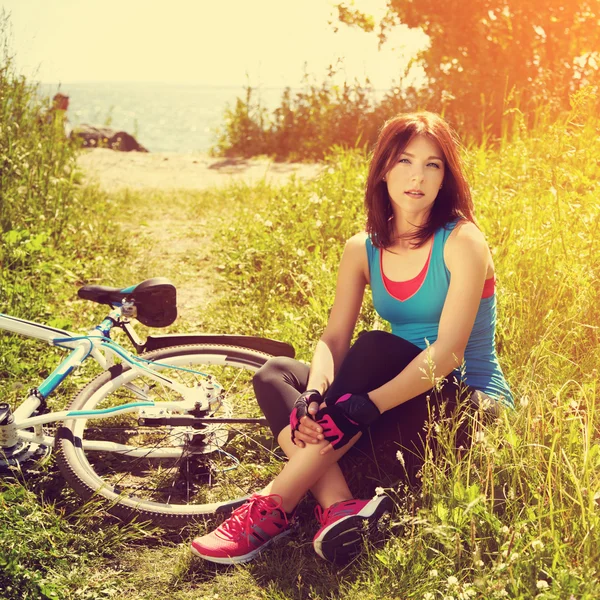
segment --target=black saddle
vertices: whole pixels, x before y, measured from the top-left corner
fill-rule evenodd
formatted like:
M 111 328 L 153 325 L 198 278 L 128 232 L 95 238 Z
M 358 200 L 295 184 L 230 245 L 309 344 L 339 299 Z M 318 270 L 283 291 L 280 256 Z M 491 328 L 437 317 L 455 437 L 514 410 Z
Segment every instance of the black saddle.
M 137 319 L 143 324 L 150 327 L 165 327 L 173 323 L 177 317 L 176 294 L 176 288 L 168 279 L 160 277 L 146 280 L 137 285 L 124 288 L 116 288 L 104 286 L 90 285 L 84 286 L 77 291 L 80 298 L 115 307 L 121 306 L 125 301 L 133 302 L 137 310 Z

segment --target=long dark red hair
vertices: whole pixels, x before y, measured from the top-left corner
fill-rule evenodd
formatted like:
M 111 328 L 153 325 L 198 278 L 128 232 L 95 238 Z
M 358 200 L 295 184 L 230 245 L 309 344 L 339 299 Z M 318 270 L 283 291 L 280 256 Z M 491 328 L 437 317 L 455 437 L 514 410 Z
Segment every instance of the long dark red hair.
M 393 212 L 386 182 L 382 179 L 396 163 L 408 144 L 418 135 L 426 136 L 438 144 L 443 154 L 445 169 L 443 184 L 435 200 L 426 223 L 419 227 L 409 237 L 415 247 L 421 246 L 441 227 L 456 219 L 461 217 L 475 223 L 471 193 L 463 171 L 463 165 L 460 153 L 461 144 L 455 132 L 439 115 L 429 112 L 419 112 L 398 115 L 384 123 L 372 154 L 366 187 L 365 202 L 367 217 L 366 231 L 371 237 L 373 244 L 380 248 L 386 248 L 394 244 Z

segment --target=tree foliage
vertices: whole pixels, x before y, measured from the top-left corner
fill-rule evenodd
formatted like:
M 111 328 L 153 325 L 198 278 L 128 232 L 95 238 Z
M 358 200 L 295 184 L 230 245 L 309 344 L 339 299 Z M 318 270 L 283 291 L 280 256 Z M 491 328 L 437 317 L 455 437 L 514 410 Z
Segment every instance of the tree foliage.
M 428 84 L 420 99 L 428 108 L 442 112 L 463 132 L 500 134 L 507 108 L 515 108 L 532 117 L 541 106 L 559 110 L 569 107 L 569 95 L 586 85 L 600 84 L 600 0 L 463 0 L 459 2 L 442 2 L 431 0 L 388 0 L 388 12 L 379 25 L 379 33 L 382 44 L 392 27 L 401 23 L 411 28 L 420 28 L 430 37 L 430 45 L 416 57 L 424 68 Z M 365 29 L 365 16 L 342 3 L 338 9 L 340 22 Z

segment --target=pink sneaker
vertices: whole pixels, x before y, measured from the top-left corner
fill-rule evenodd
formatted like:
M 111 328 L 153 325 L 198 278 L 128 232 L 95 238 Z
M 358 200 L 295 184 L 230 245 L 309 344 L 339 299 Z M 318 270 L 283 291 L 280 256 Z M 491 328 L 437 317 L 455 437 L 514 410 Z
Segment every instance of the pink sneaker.
M 330 561 L 343 560 L 360 551 L 362 546 L 362 536 L 365 526 L 371 531 L 383 515 L 392 511 L 393 504 L 390 497 L 383 495 L 379 495 L 370 500 L 360 500 L 354 499 L 336 503 L 324 511 L 318 505 L 315 512 L 321 526 L 313 540 L 313 545 L 317 554 L 323 558 Z
M 290 523 L 285 511 L 281 508 L 282 500 L 280 496 L 274 495 L 262 496 L 255 493 L 247 502 L 235 510 L 230 517 L 211 533 L 194 539 L 191 545 L 194 553 L 208 561 L 225 564 L 232 564 L 250 561 L 263 549 L 279 536 L 287 535 L 290 531 Z

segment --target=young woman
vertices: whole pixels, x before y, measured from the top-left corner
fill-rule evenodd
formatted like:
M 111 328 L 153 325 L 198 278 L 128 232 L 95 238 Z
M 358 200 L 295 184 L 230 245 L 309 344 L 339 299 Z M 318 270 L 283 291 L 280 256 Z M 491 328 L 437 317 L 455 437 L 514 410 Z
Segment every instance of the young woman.
M 298 503 L 309 489 L 320 505 L 317 510 L 321 526 L 313 541 L 317 554 L 328 559 L 345 557 L 359 550 L 364 521 L 371 525 L 391 507 L 391 499 L 381 494 L 370 500 L 355 500 L 337 463 L 368 428 L 375 449 L 389 439 L 396 440 L 414 460 L 409 470 L 414 474 L 423 446 L 423 428 L 429 419 L 477 404 L 514 406 L 511 394 L 497 359 L 494 340 L 496 317 L 494 264 L 486 240 L 474 221 L 470 191 L 463 172 L 457 138 L 445 121 L 435 114 L 424 112 L 397 116 L 384 124 L 372 156 L 366 189 L 367 229 L 348 240 L 340 262 L 335 300 L 326 329 L 317 345 L 310 367 L 293 359 L 273 358 L 254 376 L 256 396 L 279 443 L 289 458 L 279 476 L 232 514 L 218 529 L 193 541 L 193 551 L 207 560 L 226 564 L 249 561 L 271 541 L 289 532 L 291 516 Z M 381 317 L 390 322 L 392 333 L 377 331 L 361 334 L 351 348 L 351 341 L 367 283 L 371 288 L 374 306 Z

